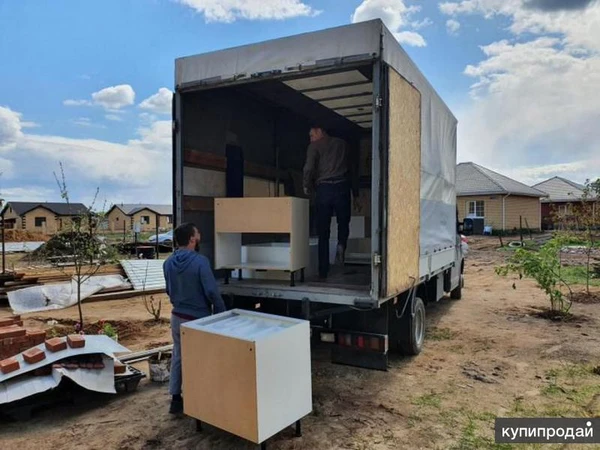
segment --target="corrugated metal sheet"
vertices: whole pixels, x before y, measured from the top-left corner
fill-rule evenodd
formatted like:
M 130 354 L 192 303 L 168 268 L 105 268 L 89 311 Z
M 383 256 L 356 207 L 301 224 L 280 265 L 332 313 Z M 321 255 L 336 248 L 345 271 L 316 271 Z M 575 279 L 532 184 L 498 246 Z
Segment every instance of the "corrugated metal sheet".
M 133 286 L 134 290 L 148 290 L 164 288 L 166 287 L 163 271 L 163 266 L 164 260 L 122 260 L 120 263 L 124 270 L 129 280 Z
M 44 242 L 39 242 L 5 242 L 5 249 L 6 253 L 33 252 L 44 244 Z

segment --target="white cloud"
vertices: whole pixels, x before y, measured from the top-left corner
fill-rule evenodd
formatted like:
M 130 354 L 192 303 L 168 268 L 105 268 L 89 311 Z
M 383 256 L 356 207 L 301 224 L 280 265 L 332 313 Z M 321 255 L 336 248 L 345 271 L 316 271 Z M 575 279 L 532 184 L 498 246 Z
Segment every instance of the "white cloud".
M 453 35 L 457 35 L 459 30 L 461 26 L 460 22 L 454 19 L 448 19 L 446 23 L 446 27 L 448 34 Z
M 124 84 L 105 88 L 97 92 L 92 93 L 92 98 L 95 104 L 99 104 L 106 109 L 114 110 L 118 110 L 126 106 L 134 105 L 135 99 L 135 92 L 131 86 L 127 84 Z
M 54 186 L 52 171 L 57 169 L 59 161 L 64 164 L 69 184 L 76 187 L 76 194 L 90 194 L 96 186 L 100 186 L 103 198 L 119 197 L 122 201 L 168 202 L 171 196 L 171 120 L 155 121 L 137 129 L 135 137 L 123 143 L 112 142 L 95 139 L 78 139 L 59 136 L 23 133 L 20 121 L 20 114 L 7 108 L 0 108 L 0 148 L 6 150 L 6 163 L 0 158 L 0 171 L 9 169 L 14 173 L 12 178 L 19 181 L 16 186 L 3 184 L 0 194 L 5 195 L 15 189 L 30 184 L 45 183 L 49 188 Z M 84 118 L 80 118 L 81 123 L 92 122 Z M 2 175 L 0 182 L 9 177 Z
M 180 3 L 187 6 L 204 15 L 206 22 L 222 22 L 231 23 L 238 19 L 255 20 L 282 20 L 297 17 L 314 16 L 321 13 L 300 0 L 176 0 Z
M 81 100 L 70 99 L 68 99 L 63 101 L 63 105 L 66 106 L 88 106 L 92 105 L 92 102 L 85 100 L 79 99 Z
M 172 110 L 172 91 L 165 87 L 161 87 L 157 93 L 147 98 L 140 103 L 140 108 L 156 113 L 161 114 L 171 114 Z
M 85 117 L 80 117 L 75 119 L 71 120 L 72 123 L 81 127 L 89 127 L 102 128 L 106 128 L 105 126 L 101 124 L 97 124 L 93 122 L 89 118 Z
M 417 47 L 422 47 L 426 46 L 426 42 L 423 37 L 419 34 L 415 32 L 409 31 L 404 31 L 402 32 L 394 33 L 394 37 L 402 44 L 405 44 Z
M 114 121 L 121 121 L 123 120 L 122 117 L 116 114 L 108 114 L 104 116 L 107 120 Z
M 421 21 L 414 21 L 410 23 L 411 27 L 415 30 L 417 30 L 433 25 L 433 21 L 429 18 L 427 17 Z
M 11 110 L 10 108 L 0 106 L 0 151 L 9 150 L 13 149 L 15 147 L 18 140 L 22 135 L 22 131 L 21 114 Z
M 353 23 L 380 18 L 394 35 L 399 42 L 415 46 L 422 47 L 426 45 L 426 42 L 422 35 L 414 31 L 407 31 L 404 29 L 412 24 L 409 20 L 412 15 L 421 9 L 417 6 L 406 6 L 404 0 L 364 0 L 355 10 L 351 18 Z M 420 22 L 412 22 L 418 25 Z M 412 27 L 418 30 L 418 27 Z
M 551 176 L 560 175 L 580 181 L 590 177 L 597 177 L 600 171 L 600 143 L 597 138 L 597 125 L 600 120 L 600 97 L 597 90 L 600 85 L 600 3 L 593 4 L 585 10 L 545 12 L 525 7 L 522 0 L 467 0 L 439 5 L 442 12 L 455 16 L 462 14 L 478 14 L 489 18 L 500 16 L 510 19 L 510 31 L 515 37 L 481 46 L 483 60 L 465 67 L 465 74 L 475 80 L 471 88 L 472 101 L 457 112 L 459 119 L 459 159 L 472 160 L 528 182 L 538 181 Z
M 105 88 L 91 94 L 92 100 L 80 99 L 68 99 L 63 101 L 63 105 L 68 106 L 90 106 L 97 105 L 103 107 L 106 111 L 117 112 L 127 106 L 133 105 L 135 102 L 135 92 L 131 86 L 127 84 L 122 84 Z
M 19 186 L 21 187 L 0 188 L 0 196 L 6 201 L 49 201 L 58 200 L 60 196 L 56 191 L 42 186 Z

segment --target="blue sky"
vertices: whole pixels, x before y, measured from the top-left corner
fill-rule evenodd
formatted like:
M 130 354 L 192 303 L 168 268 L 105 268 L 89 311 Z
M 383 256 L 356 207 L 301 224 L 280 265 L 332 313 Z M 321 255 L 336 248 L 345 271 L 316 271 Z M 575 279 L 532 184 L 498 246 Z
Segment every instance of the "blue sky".
M 157 0 L 51 1 L 20 0 L 0 2 L 0 95 L 0 195 L 10 200 L 56 200 L 59 196 L 51 173 L 63 160 L 74 197 L 88 202 L 96 186 L 101 187 L 101 198 L 111 202 L 170 202 L 170 177 L 169 116 L 165 107 L 168 91 L 153 97 L 162 88 L 172 89 L 174 58 L 203 52 L 381 17 L 460 120 L 459 160 L 473 160 L 529 183 L 560 174 L 579 181 L 598 175 L 600 150 L 594 133 L 600 109 L 595 75 L 581 77 L 598 66 L 600 5 L 583 0 L 579 9 L 532 8 L 525 0 L 427 1 L 391 0 L 256 0 L 243 3 L 234 0 Z

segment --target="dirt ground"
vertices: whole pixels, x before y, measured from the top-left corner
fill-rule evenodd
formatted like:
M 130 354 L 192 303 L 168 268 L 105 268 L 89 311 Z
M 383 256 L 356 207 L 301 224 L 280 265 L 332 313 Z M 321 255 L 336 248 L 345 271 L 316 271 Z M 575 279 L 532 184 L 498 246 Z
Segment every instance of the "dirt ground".
M 573 304 L 575 319 L 569 322 L 553 322 L 536 316 L 547 304 L 547 300 L 531 281 L 497 277 L 493 269 L 507 254 L 494 250 L 495 240 L 480 240 L 472 243 L 466 269 L 466 284 L 461 301 L 444 300 L 427 308 L 427 338 L 423 352 L 415 359 L 391 355 L 389 372 L 381 372 L 334 365 L 329 362 L 326 347 L 313 351 L 313 388 L 314 412 L 303 421 L 303 437 L 295 438 L 290 428 L 268 441 L 270 449 L 449 449 L 512 448 L 493 444 L 494 417 L 585 417 L 600 416 L 600 377 L 596 372 L 600 363 L 600 304 Z M 0 423 L 0 448 L 47 449 L 83 448 L 90 449 L 248 449 L 256 447 L 212 427 L 196 434 L 191 418 L 171 418 L 167 412 L 169 399 L 166 386 L 153 384 L 144 379 L 135 393 L 114 396 L 66 409 L 42 411 L 27 423 Z M 170 342 L 169 323 L 151 324 L 140 299 L 83 304 L 87 323 L 105 319 L 121 328 L 120 341 L 134 351 Z M 28 325 L 46 326 L 49 319 L 60 321 L 76 319 L 76 308 L 45 314 L 34 314 L 25 318 Z M 169 317 L 169 307 L 163 305 L 163 318 Z M 147 371 L 146 362 L 136 366 Z M 517 448 L 542 448 L 522 445 Z

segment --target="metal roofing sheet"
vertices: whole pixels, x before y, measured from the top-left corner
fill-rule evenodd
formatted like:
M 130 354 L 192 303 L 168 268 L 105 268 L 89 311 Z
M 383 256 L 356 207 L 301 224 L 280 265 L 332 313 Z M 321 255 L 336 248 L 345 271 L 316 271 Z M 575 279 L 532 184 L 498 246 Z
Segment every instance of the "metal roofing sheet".
M 163 271 L 164 260 L 122 260 L 120 263 L 124 270 L 129 280 L 133 286 L 134 290 L 150 290 L 164 288 L 166 287 Z
M 6 253 L 31 252 L 35 251 L 37 249 L 42 246 L 46 242 L 5 242 L 5 249 Z

